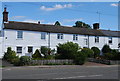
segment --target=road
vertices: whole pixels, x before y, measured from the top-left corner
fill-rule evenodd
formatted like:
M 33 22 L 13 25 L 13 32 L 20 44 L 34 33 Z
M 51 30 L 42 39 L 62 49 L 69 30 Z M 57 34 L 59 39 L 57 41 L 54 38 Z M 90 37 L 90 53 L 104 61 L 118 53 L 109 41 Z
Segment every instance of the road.
M 23 67 L 9 68 L 5 68 L 2 70 L 3 76 L 2 74 L 3 79 L 118 79 L 118 67 L 117 65 L 113 65 L 97 66 L 85 66 L 71 65 L 67 65 L 65 66 L 50 66 L 50 67 L 48 66 L 44 67 L 46 66 L 40 67 Z

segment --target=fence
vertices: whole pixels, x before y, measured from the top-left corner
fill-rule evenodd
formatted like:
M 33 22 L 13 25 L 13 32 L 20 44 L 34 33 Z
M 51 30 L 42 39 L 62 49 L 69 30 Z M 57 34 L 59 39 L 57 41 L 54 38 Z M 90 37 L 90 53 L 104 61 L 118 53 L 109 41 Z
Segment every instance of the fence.
M 31 60 L 30 64 L 37 65 L 41 65 L 52 64 L 50 65 L 55 64 L 73 64 L 73 60 L 70 60 L 66 59 L 64 60 Z
M 110 60 L 100 59 L 88 58 L 88 61 L 91 62 L 99 63 L 103 64 L 112 65 L 120 64 L 120 61 L 118 60 Z

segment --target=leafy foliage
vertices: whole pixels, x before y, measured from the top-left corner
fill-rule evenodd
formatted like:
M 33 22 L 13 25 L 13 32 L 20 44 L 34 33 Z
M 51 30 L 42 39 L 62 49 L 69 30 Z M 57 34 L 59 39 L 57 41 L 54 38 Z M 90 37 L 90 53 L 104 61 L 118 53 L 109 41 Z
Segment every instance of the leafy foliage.
M 72 27 L 76 27 L 85 28 L 90 28 L 91 30 L 91 26 L 90 25 L 85 23 L 81 21 L 76 21 L 75 24 L 76 25 Z
M 83 52 L 79 52 L 81 51 L 77 52 L 76 56 L 74 60 L 75 64 L 82 65 L 85 63 L 87 57 L 85 53 Z
M 104 45 L 102 49 L 103 54 L 104 53 L 108 53 L 111 52 L 111 47 L 110 49 L 109 45 Z
M 20 65 L 28 65 L 30 61 L 30 57 L 28 56 L 21 56 L 20 59 Z
M 57 53 L 59 54 L 59 58 L 62 59 L 74 59 L 75 58 L 75 54 L 76 54 L 79 48 L 78 44 L 76 43 L 70 42 L 66 42 L 68 43 L 61 44 L 59 43 L 57 47 Z
M 12 50 L 11 47 L 8 47 L 7 50 L 7 52 L 5 52 L 3 59 L 11 63 L 15 62 L 14 61 L 14 59 L 19 58 L 16 54 L 15 51 Z
M 35 52 L 32 56 L 32 58 L 41 58 L 42 57 L 38 49 L 37 48 Z
M 98 57 L 99 55 L 100 57 L 100 52 L 99 48 L 95 47 L 92 47 L 91 50 L 93 50 L 94 54 L 94 58 Z
M 92 50 L 88 48 L 84 48 L 80 51 L 83 53 L 88 57 L 94 57 L 94 53 L 93 50 Z

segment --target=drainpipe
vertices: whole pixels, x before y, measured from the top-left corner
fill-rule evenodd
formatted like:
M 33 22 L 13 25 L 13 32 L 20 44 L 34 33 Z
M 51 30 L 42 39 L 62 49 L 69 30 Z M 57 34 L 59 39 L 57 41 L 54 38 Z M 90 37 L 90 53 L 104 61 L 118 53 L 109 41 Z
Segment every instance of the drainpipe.
M 88 36 L 88 49 L 89 47 L 89 34 Z
M 48 32 L 48 48 L 50 48 L 50 32 Z

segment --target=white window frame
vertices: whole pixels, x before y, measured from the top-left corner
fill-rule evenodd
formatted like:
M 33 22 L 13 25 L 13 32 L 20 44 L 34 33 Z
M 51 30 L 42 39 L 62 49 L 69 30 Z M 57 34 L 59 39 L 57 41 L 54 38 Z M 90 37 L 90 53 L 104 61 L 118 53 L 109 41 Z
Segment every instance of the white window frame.
M 17 31 L 17 39 L 23 39 L 23 31 Z
M 18 54 L 22 54 L 22 46 L 17 46 L 16 49 L 16 51 Z M 19 48 L 19 49 L 18 50 L 18 48 Z
M 113 41 L 112 37 L 108 37 L 108 43 L 111 44 L 113 43 Z
M 77 42 L 78 38 L 78 34 L 73 34 L 73 40 L 75 41 L 76 40 Z
M 58 33 L 57 35 L 57 39 L 63 39 L 63 34 L 62 33 Z
M 99 36 L 95 36 L 95 43 L 99 43 Z
M 46 38 L 46 32 L 41 32 L 41 39 L 45 40 Z

